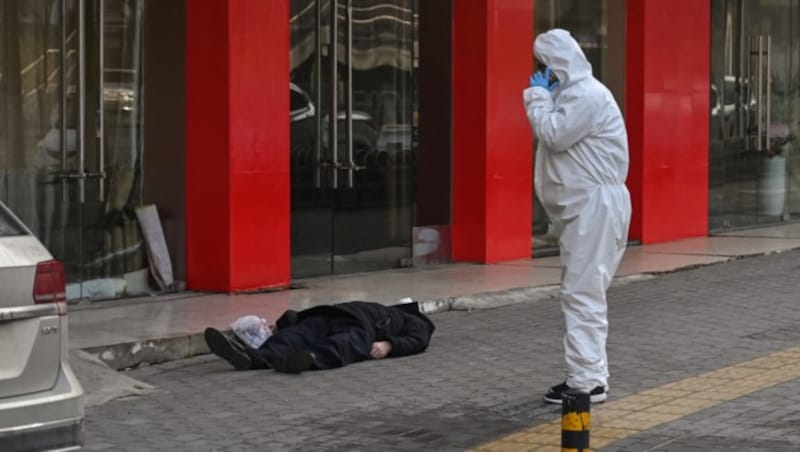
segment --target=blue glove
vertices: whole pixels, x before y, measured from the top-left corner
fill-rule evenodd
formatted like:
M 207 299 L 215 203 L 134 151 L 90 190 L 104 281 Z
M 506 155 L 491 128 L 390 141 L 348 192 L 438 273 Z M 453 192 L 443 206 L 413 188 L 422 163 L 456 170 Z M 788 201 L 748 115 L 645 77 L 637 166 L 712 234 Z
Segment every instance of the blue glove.
M 551 72 L 550 68 L 546 68 L 544 72 L 540 71 L 537 72 L 530 77 L 530 87 L 541 87 L 546 89 L 551 92 L 557 87 L 559 86 L 559 82 L 556 80 L 551 84 L 549 81 L 551 76 Z

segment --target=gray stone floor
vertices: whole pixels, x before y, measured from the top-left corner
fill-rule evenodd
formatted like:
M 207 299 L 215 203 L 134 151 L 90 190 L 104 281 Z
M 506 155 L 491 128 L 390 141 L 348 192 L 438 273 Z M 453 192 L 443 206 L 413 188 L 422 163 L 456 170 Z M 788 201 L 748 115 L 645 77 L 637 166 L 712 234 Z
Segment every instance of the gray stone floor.
M 561 408 L 545 405 L 540 399 L 546 387 L 561 382 L 561 311 L 555 299 L 481 311 L 440 313 L 432 316 L 438 327 L 428 353 L 408 358 L 360 363 L 342 369 L 291 376 L 265 371 L 233 372 L 225 363 L 207 356 L 134 370 L 127 375 L 157 386 L 156 392 L 87 409 L 87 450 L 232 450 L 460 450 L 475 447 L 522 428 L 559 418 Z M 651 280 L 615 287 L 610 292 L 610 322 L 611 400 L 800 344 L 800 250 L 740 260 L 661 276 Z M 800 380 L 793 380 L 621 440 L 603 450 L 623 451 L 800 450 Z
M 751 395 L 734 400 L 623 440 L 601 450 L 604 451 L 655 451 L 662 452 L 693 451 L 793 451 L 800 450 L 800 380 L 795 380 Z

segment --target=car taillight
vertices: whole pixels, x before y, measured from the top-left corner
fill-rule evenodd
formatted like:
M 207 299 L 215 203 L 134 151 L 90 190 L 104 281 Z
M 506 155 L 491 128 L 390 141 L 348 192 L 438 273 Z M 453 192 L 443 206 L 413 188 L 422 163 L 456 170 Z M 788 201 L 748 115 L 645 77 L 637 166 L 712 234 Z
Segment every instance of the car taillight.
M 59 261 L 53 260 L 37 263 L 33 294 L 33 299 L 36 304 L 49 303 L 62 303 L 66 302 L 66 297 L 65 278 L 63 266 Z M 60 314 L 63 310 L 59 309 Z

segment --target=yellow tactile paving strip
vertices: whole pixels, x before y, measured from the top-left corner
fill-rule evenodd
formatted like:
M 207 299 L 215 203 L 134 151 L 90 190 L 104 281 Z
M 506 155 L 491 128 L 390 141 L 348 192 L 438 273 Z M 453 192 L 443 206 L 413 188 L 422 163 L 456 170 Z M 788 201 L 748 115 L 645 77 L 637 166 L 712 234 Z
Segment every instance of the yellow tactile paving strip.
M 682 380 L 616 400 L 592 406 L 591 449 L 595 450 L 625 438 L 658 426 L 775 385 L 800 378 L 800 346 Z M 549 422 L 538 425 L 479 446 L 474 450 L 485 451 L 546 451 L 561 452 L 561 418 Z

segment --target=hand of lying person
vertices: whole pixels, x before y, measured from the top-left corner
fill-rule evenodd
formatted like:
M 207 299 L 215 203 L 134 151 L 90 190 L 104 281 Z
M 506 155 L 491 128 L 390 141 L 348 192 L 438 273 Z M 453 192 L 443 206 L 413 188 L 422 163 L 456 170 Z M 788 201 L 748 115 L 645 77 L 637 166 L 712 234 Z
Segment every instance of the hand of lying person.
M 390 342 L 386 341 L 379 341 L 373 343 L 371 348 L 370 355 L 373 359 L 379 359 L 384 358 L 391 352 L 392 346 Z

